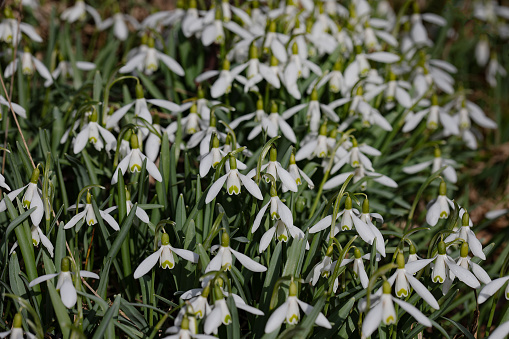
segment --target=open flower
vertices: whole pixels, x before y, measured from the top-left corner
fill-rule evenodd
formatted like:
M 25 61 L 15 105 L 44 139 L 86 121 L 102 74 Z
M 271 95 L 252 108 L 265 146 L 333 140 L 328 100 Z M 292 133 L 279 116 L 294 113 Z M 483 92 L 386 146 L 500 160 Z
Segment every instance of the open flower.
M 91 6 L 85 4 L 84 0 L 77 0 L 75 4 L 63 11 L 60 17 L 61 19 L 66 21 L 70 23 L 73 23 L 79 20 L 84 20 L 87 12 L 92 16 L 95 22 L 96 26 L 99 26 L 102 21 L 99 14 L 96 9 Z
M 240 193 L 242 184 L 245 186 L 249 193 L 250 193 L 256 198 L 260 200 L 264 200 L 262 194 L 259 188 L 255 182 L 247 176 L 240 173 L 237 168 L 237 163 L 236 159 L 232 156 L 230 156 L 229 161 L 230 168 L 227 173 L 218 179 L 210 188 L 207 194 L 205 202 L 207 204 L 211 202 L 217 195 L 225 183 L 226 182 L 228 195 L 236 194 L 237 195 Z
M 76 304 L 77 300 L 77 295 L 76 290 L 73 283 L 72 276 L 73 272 L 70 272 L 70 261 L 67 257 L 63 257 L 61 263 L 61 269 L 60 273 L 49 274 L 41 276 L 37 278 L 30 282 L 29 287 L 32 287 L 40 283 L 48 280 L 58 276 L 58 281 L 56 287 L 56 289 L 60 291 L 60 294 L 62 302 L 67 308 L 72 308 Z M 79 271 L 79 276 L 86 278 L 90 278 L 99 279 L 98 275 L 92 272 L 81 270 L 83 271 Z
M 372 220 L 373 218 L 380 223 L 383 223 L 383 218 L 380 214 L 376 213 L 369 213 L 369 201 L 367 197 L 363 200 L 362 208 L 362 212 L 360 216 L 361 221 L 367 224 L 371 230 L 374 236 L 374 242 L 376 239 L 376 248 L 377 252 L 379 252 L 381 256 L 385 257 L 386 255 L 385 244 L 383 236 L 378 228 L 373 224 Z
M 140 27 L 139 22 L 133 17 L 129 15 L 121 13 L 115 13 L 113 16 L 101 22 L 98 26 L 99 30 L 104 30 L 112 26 L 113 26 L 113 29 L 115 37 L 124 42 L 128 37 L 129 31 L 126 23 L 130 23 L 137 31 Z
M 394 307 L 394 303 L 398 304 L 400 307 L 411 315 L 420 323 L 425 326 L 429 327 L 433 326 L 430 320 L 414 306 L 402 300 L 396 298 L 391 295 L 391 286 L 388 281 L 384 281 L 382 289 L 383 289 L 383 295 L 372 297 L 372 307 L 367 314 L 362 324 L 362 337 L 367 338 L 379 327 L 381 323 L 388 325 L 396 323 L 397 315 Z
M 52 76 L 46 66 L 33 55 L 31 54 L 29 49 L 26 46 L 23 52 L 18 52 L 19 58 L 17 58 L 13 61 L 9 63 L 5 69 L 4 74 L 5 77 L 9 77 L 13 76 L 17 69 L 19 63 L 21 62 L 22 74 L 32 76 L 36 70 L 43 79 L 47 81 L 44 83 L 45 87 L 50 86 L 53 82 Z
M 311 313 L 314 310 L 312 306 L 298 299 L 297 295 L 298 293 L 298 289 L 296 283 L 292 281 L 290 282 L 289 293 L 286 301 L 273 312 L 266 324 L 265 333 L 270 333 L 278 330 L 285 320 L 288 324 L 294 325 L 298 323 L 300 319 L 300 312 L 299 307 L 307 314 Z M 325 316 L 320 312 L 317 317 L 315 323 L 316 325 L 330 329 L 332 326 Z
M 74 72 L 71 62 L 62 60 L 60 60 L 59 64 L 51 74 L 51 77 L 55 80 L 61 76 L 67 78 L 73 78 Z M 83 61 L 76 61 L 75 65 L 78 70 L 87 71 L 95 69 L 96 65 L 94 63 Z M 52 81 L 53 80 L 49 79 L 43 84 L 47 87 L 51 85 Z
M 307 277 L 305 281 L 307 283 L 311 283 L 314 287 L 321 276 L 325 278 L 328 278 L 330 274 L 334 271 L 337 261 L 332 262 L 333 249 L 333 245 L 329 246 L 323 259 L 319 263 L 314 266 L 312 270 Z M 338 276 L 333 283 L 333 291 L 335 294 L 339 285 Z
M 285 170 L 282 166 L 277 160 L 277 152 L 276 148 L 272 147 L 270 151 L 269 160 L 268 164 L 262 165 L 260 170 L 266 172 L 266 174 L 270 174 L 276 181 L 279 178 L 282 182 L 290 191 L 297 192 L 298 190 L 297 185 L 295 181 L 288 171 Z M 256 174 L 256 168 L 254 168 L 245 176 L 252 179 Z M 266 181 L 268 182 L 271 180 L 266 177 Z
M 95 214 L 93 206 L 91 201 L 92 197 L 88 190 L 86 200 L 86 204 L 82 204 L 74 205 L 70 206 L 69 209 L 76 209 L 84 207 L 83 211 L 76 214 L 64 227 L 65 230 L 71 228 L 81 221 L 84 220 L 89 227 L 97 223 L 97 218 Z M 114 206 L 103 211 L 99 210 L 101 218 L 105 221 L 116 231 L 120 230 L 119 226 L 117 222 L 109 213 L 113 211 L 118 207 Z
M 157 166 L 142 153 L 139 148 L 138 138 L 136 134 L 131 134 L 131 150 L 127 156 L 119 163 L 115 171 L 111 181 L 112 184 L 116 184 L 118 180 L 118 175 L 120 171 L 124 175 L 127 169 L 132 173 L 141 171 L 144 161 L 146 160 L 146 168 L 149 174 L 157 181 L 162 182 L 162 177 Z
M 88 124 L 86 124 L 78 134 L 74 140 L 73 150 L 75 154 L 80 153 L 86 146 L 89 143 L 93 144 L 96 150 L 100 151 L 104 148 L 109 151 L 115 148 L 117 143 L 116 139 L 113 134 L 103 127 L 99 125 L 97 121 L 98 119 L 97 112 L 94 107 L 94 109 L 91 116 L 90 116 Z
M 40 35 L 36 31 L 33 26 L 23 22 L 18 23 L 18 20 L 14 19 L 12 13 L 5 13 L 5 18 L 0 23 L 0 40 L 13 45 L 17 45 L 21 41 L 22 34 L 26 35 L 31 41 L 39 43 L 43 41 Z M 4 12 L 10 11 L 8 7 L 4 7 Z M 21 34 L 18 34 L 18 28 L 19 26 L 19 31 Z M 25 4 L 22 5 L 25 6 Z
M 457 183 L 457 175 L 455 170 L 453 166 L 457 164 L 454 160 L 442 158 L 441 155 L 440 149 L 437 147 L 434 152 L 434 159 L 417 164 L 405 167 L 401 170 L 408 174 L 413 174 L 421 171 L 431 166 L 431 172 L 434 173 L 444 166 L 447 167 L 443 170 L 443 174 L 446 179 L 452 183 Z
M 367 288 L 369 283 L 369 279 L 366 272 L 364 267 L 363 260 L 370 260 L 371 255 L 372 254 L 368 253 L 363 256 L 358 248 L 355 248 L 354 253 L 354 258 L 346 258 L 342 260 L 340 267 L 345 266 L 353 261 L 353 272 L 359 279 L 363 288 Z M 380 256 L 378 256 L 379 261 Z
M 473 254 L 483 260 L 486 260 L 486 256 L 482 250 L 482 244 L 471 229 L 472 223 L 469 217 L 469 214 L 462 209 L 460 213 L 463 213 L 461 217 L 462 217 L 462 225 L 459 230 L 449 235 L 444 241 L 448 243 L 453 241 L 457 239 L 461 239 L 465 242 L 467 242 Z
M 245 69 L 246 65 L 240 65 L 231 70 L 230 69 L 230 63 L 226 58 L 223 63 L 222 71 L 214 70 L 206 71 L 197 77 L 195 81 L 200 83 L 215 76 L 219 74 L 218 79 L 214 83 L 211 88 L 211 94 L 212 98 L 218 98 L 225 94 L 229 94 L 231 90 L 233 81 L 236 80 L 245 86 L 248 80 L 243 76 L 239 74 Z
M 179 76 L 184 76 L 185 72 L 181 65 L 171 57 L 161 52 L 157 51 L 154 47 L 155 43 L 153 38 L 149 38 L 146 48 L 140 49 L 137 51 L 119 71 L 121 73 L 129 73 L 140 68 L 143 70 L 146 75 L 150 75 L 159 69 L 159 62 L 164 63 L 168 68 L 172 72 Z
M 36 337 L 34 334 L 27 332 L 24 332 L 22 327 L 22 317 L 21 313 L 16 313 L 13 320 L 11 330 L 9 330 L 4 332 L 0 332 L 0 338 L 7 338 L 8 335 L 10 339 L 23 339 L 24 337 L 24 333 L 25 333 L 26 337 L 30 339 L 35 339 Z
M 439 188 L 439 196 L 428 204 L 428 211 L 426 215 L 426 219 L 427 223 L 431 226 L 435 226 L 439 219 L 445 219 L 449 216 L 450 208 L 454 209 L 454 205 L 453 201 L 446 197 L 446 191 L 447 187 L 445 182 L 441 181 Z
M 330 179 L 324 184 L 323 189 L 327 189 L 326 190 L 335 188 L 343 184 L 349 176 L 353 174 L 353 183 L 355 183 L 367 176 L 372 178 L 376 182 L 380 184 L 385 186 L 395 188 L 399 186 L 394 180 L 387 176 L 377 173 L 373 171 L 367 171 L 362 163 L 358 167 L 354 169 L 356 170 L 343 173 L 336 176 Z M 365 181 L 361 186 L 362 191 L 366 189 L 367 184 Z
M 161 247 L 155 252 L 145 259 L 138 267 L 135 271 L 133 275 L 136 280 L 141 277 L 147 273 L 159 262 L 160 266 L 164 269 L 168 268 L 171 269 L 175 266 L 175 261 L 173 253 L 174 253 L 186 260 L 197 263 L 199 258 L 199 255 L 191 251 L 182 249 L 177 249 L 171 246 L 169 242 L 169 236 L 167 233 L 163 233 L 161 237 Z
M 355 213 L 352 207 L 352 199 L 348 195 L 345 200 L 345 209 L 337 214 L 336 219 L 338 219 L 341 215 L 340 223 L 336 223 L 334 229 L 331 233 L 333 237 L 341 230 L 351 230 L 355 228 L 360 236 L 366 243 L 371 244 L 375 238 L 375 236 L 372 231 L 370 227 L 357 216 L 360 212 Z M 309 233 L 316 233 L 323 230 L 332 225 L 332 215 L 330 215 L 318 221 L 319 222 L 309 229 Z
M 387 280 L 392 286 L 395 283 L 396 296 L 400 298 L 409 296 L 410 291 L 410 287 L 412 287 L 416 293 L 432 307 L 438 310 L 439 308 L 439 304 L 429 290 L 418 280 L 413 276 L 414 274 L 429 264 L 432 260 L 418 260 L 405 264 L 404 256 L 402 253 L 398 253 L 396 263 L 397 261 L 398 268 L 394 274 Z
M 292 153 L 290 156 L 288 171 L 299 187 L 302 183 L 302 178 L 308 185 L 309 190 L 314 188 L 314 184 L 313 182 L 303 170 L 298 167 L 296 163 L 295 155 L 292 151 Z M 282 187 L 282 191 L 285 192 L 289 190 L 283 183 Z
M 229 235 L 224 231 L 221 238 L 221 244 L 217 254 L 209 263 L 206 268 L 205 272 L 215 271 L 219 271 L 223 268 L 226 270 L 230 270 L 232 265 L 232 254 L 244 267 L 253 272 L 265 272 L 267 268 L 245 255 L 239 252 L 234 250 L 229 246 L 230 242 Z
M 9 200 L 13 201 L 22 191 L 26 189 L 22 199 L 22 203 L 23 207 L 29 209 L 33 207 L 37 208 L 30 214 L 33 225 L 39 225 L 43 217 L 44 213 L 44 209 L 43 202 L 41 198 L 41 193 L 37 186 L 38 181 L 40 172 L 37 166 L 33 171 L 30 182 L 26 185 L 7 194 Z M 7 207 L 5 202 L 3 199 L 0 203 L 0 212 L 5 211 Z

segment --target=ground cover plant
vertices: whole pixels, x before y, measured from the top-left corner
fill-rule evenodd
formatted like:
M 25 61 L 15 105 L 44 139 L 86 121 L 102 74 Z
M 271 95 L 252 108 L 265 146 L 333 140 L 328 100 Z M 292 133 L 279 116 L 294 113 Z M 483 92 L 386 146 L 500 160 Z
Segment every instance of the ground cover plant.
M 251 0 L 247 1 L 17 1 L 2 1 L 0 25 L 1 60 L 0 93 L 2 174 L 0 178 L 0 337 L 21 338 L 369 338 L 505 338 L 509 333 L 508 161 L 509 129 L 506 70 L 508 58 L 509 8 L 494 1 Z

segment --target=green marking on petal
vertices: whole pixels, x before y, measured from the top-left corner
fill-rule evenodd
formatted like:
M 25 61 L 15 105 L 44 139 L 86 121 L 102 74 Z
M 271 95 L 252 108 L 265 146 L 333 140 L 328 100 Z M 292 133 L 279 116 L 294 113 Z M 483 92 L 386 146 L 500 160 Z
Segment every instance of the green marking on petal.
M 223 323 L 227 325 L 232 322 L 231 316 L 228 314 L 227 314 L 224 319 L 223 322 Z
M 440 214 L 440 218 L 446 218 L 448 217 L 448 213 L 446 211 L 442 211 Z
M 408 291 L 405 289 L 404 288 L 400 289 L 399 291 L 397 291 L 396 295 L 399 297 L 405 296 L 404 297 L 408 296 Z
M 283 234 L 282 234 L 278 236 L 278 240 L 281 241 L 286 242 L 288 241 L 288 237 Z
M 133 172 L 139 172 L 141 171 L 141 167 L 137 164 L 133 164 L 130 168 L 130 171 Z
M 34 239 L 32 239 L 34 247 L 35 246 L 39 245 L 38 244 L 38 242 Z
M 443 283 L 444 281 L 444 279 L 440 276 L 436 276 L 433 278 L 433 282 L 434 282 L 437 283 L 435 282 Z
M 388 317 L 387 317 L 385 321 L 386 324 L 390 324 L 395 322 L 395 320 L 393 316 L 392 315 Z
M 271 215 L 272 220 L 273 219 L 276 219 L 278 216 L 277 212 L 273 212 Z
M 97 138 L 93 137 L 90 137 L 89 139 L 89 143 L 90 142 L 94 144 L 97 142 Z
M 174 264 L 167 260 L 162 263 L 162 268 L 165 269 L 167 268 L 172 269 L 174 266 Z
M 350 230 L 350 227 L 348 225 L 344 225 L 340 228 L 342 228 L 342 230 Z
M 360 166 L 360 165 L 359 161 L 355 161 L 352 163 L 352 167 L 356 167 Z
M 195 313 L 195 314 L 197 317 L 202 318 L 203 316 L 203 314 L 201 310 L 200 310 L 196 312 Z
M 30 206 L 31 202 L 27 200 L 23 200 L 23 207 L 26 208 L 30 208 Z
M 297 185 L 301 185 L 302 183 L 301 179 L 299 178 L 297 178 L 296 181 Z
M 294 314 L 288 319 L 288 323 L 293 324 L 297 324 L 299 320 L 299 315 L 295 314 Z
M 238 195 L 240 193 L 240 189 L 236 186 L 232 186 L 228 188 L 228 191 L 229 195 L 236 194 L 234 195 Z
M 323 272 L 322 273 L 322 277 L 327 278 L 329 277 L 330 273 L 329 271 L 325 271 Z

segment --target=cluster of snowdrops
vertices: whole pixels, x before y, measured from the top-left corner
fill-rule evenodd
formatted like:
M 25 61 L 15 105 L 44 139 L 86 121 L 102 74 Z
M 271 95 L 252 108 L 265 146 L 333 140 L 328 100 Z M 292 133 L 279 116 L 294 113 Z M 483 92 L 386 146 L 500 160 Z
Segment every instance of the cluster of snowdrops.
M 469 337 L 478 332 L 502 339 L 509 333 L 508 316 L 494 317 L 500 292 L 509 300 L 508 276 L 491 274 L 480 263 L 492 255 L 495 244 L 483 244 L 468 213 L 447 191 L 457 191 L 459 161 L 453 157 L 467 149 L 476 151 L 485 132 L 498 127 L 455 81 L 456 67 L 447 61 L 431 58 L 437 33 L 449 26 L 443 16 L 422 12 L 417 3 L 409 0 L 396 12 L 388 1 L 353 0 L 344 2 L 320 0 L 247 1 L 238 6 L 226 1 L 215 1 L 206 9 L 201 1 L 178 1 L 172 11 L 155 10 L 141 21 L 121 12 L 117 2 L 110 8 L 78 0 L 60 13 L 52 12 L 50 29 L 42 33 L 38 1 L 25 0 L 4 6 L 0 29 L 4 60 L 1 103 L 7 143 L 3 151 L 5 171 L 0 180 L 4 195 L 0 203 L 2 227 L 2 316 L 0 337 L 43 337 L 46 333 L 95 337 L 237 338 L 241 336 L 274 338 L 280 335 L 306 337 L 411 337 L 460 332 Z M 478 65 L 486 69 L 486 83 L 495 88 L 505 72 L 487 35 L 507 38 L 509 9 L 490 1 L 474 1 L 471 14 L 485 29 L 474 49 Z M 481 304 L 494 296 L 488 320 L 469 328 L 468 316 L 455 320 L 444 317 L 458 303 Z M 93 26 L 93 35 L 83 42 L 82 29 Z M 493 219 L 509 212 L 500 209 L 487 215 Z M 426 199 L 426 210 L 420 213 L 418 202 Z M 103 43 L 101 50 L 86 47 Z

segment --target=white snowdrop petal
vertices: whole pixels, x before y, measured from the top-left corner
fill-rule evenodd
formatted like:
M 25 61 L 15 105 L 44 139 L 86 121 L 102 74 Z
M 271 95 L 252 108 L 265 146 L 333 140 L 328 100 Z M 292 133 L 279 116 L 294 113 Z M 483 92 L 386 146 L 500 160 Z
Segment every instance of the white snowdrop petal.
M 491 282 L 491 279 L 486 271 L 479 265 L 471 261 L 470 262 L 471 268 L 473 273 L 482 283 L 487 284 Z
M 477 279 L 471 272 L 464 268 L 455 264 L 452 260 L 447 259 L 446 261 L 448 266 L 451 271 L 459 280 L 463 282 L 467 285 L 472 288 L 479 288 L 480 286 L 479 282 Z
M 491 334 L 488 338 L 489 339 L 502 339 L 506 338 L 509 333 L 509 321 L 506 322 L 498 326 Z
M 437 310 L 439 309 L 439 304 L 431 293 L 422 283 L 407 272 L 406 277 L 408 281 L 417 294 L 423 298 L 431 307 Z
M 263 200 L 263 196 L 260 189 L 256 183 L 251 179 L 246 176 L 239 173 L 238 175 L 242 183 L 249 192 L 256 198 L 260 200 Z
M 309 229 L 309 233 L 316 233 L 325 229 L 331 225 L 332 223 L 332 215 L 328 215 L 322 219 L 317 223 Z
M 432 326 L 432 324 L 429 318 L 428 318 L 414 306 L 402 300 L 392 297 L 392 300 L 396 303 L 403 309 L 411 315 L 420 323 L 425 326 L 430 327 Z
M 71 228 L 77 224 L 78 222 L 84 218 L 87 211 L 85 210 L 70 218 L 72 219 L 64 226 L 64 229 L 68 229 Z
M 271 203 L 269 200 L 269 203 L 268 203 L 261 208 L 256 217 L 253 224 L 251 231 L 253 233 L 258 229 L 261 223 L 261 221 L 267 209 Z
M 478 300 L 479 304 L 483 303 L 499 290 L 508 280 L 509 282 L 509 276 L 505 276 L 507 277 L 504 277 L 493 280 L 480 290 Z
M 267 268 L 245 255 L 241 253 L 230 248 L 231 251 L 243 266 L 250 270 L 254 272 L 263 272 L 267 270 Z
M 185 259 L 194 263 L 197 263 L 199 259 L 199 255 L 198 254 L 188 250 L 182 249 L 178 249 L 171 246 L 170 245 L 170 249 L 179 256 Z
M 83 277 L 87 278 L 100 279 L 99 275 L 98 275 L 95 273 L 89 271 L 81 270 L 80 272 L 80 276 Z
M 330 323 L 327 319 L 323 314 L 324 313 L 320 312 L 317 317 L 315 323 L 319 326 L 330 329 L 332 327 Z M 298 299 L 296 299 L 298 304 L 302 309 L 306 315 L 310 314 L 313 310 L 313 306 L 310 305 Z
M 276 227 L 271 227 L 268 231 L 264 233 L 260 241 L 259 248 L 259 253 L 261 253 L 267 249 L 271 242 L 274 237 L 274 235 L 276 231 Z
M 110 214 L 106 213 L 103 211 L 99 211 L 102 218 L 105 221 L 114 229 L 112 230 L 119 231 L 120 229 L 120 228 L 117 222 Z
M 367 338 L 368 337 L 378 328 L 382 320 L 383 316 L 382 307 L 382 303 L 379 303 L 369 311 L 366 316 L 362 324 L 362 335 Z
M 142 263 L 138 266 L 133 275 L 134 278 L 137 279 L 141 277 L 147 273 L 156 265 L 159 260 L 162 250 L 162 246 L 161 248 L 142 261 Z
M 284 303 L 275 310 L 267 321 L 265 329 L 265 333 L 271 333 L 279 329 L 286 317 L 287 311 L 289 306 L 289 302 L 285 300 L 285 303 Z
M 209 313 L 205 321 L 204 330 L 205 333 L 209 334 L 215 331 L 222 323 L 222 313 L 220 308 L 218 307 L 214 307 L 214 308 L 210 314 Z
M 36 285 L 53 278 L 59 275 L 59 273 L 55 273 L 53 274 L 49 274 L 41 276 L 31 281 L 29 285 L 30 288 Z
M 71 308 L 76 304 L 77 300 L 77 295 L 76 290 L 73 284 L 71 279 L 65 279 L 65 280 L 60 288 L 60 291 L 61 299 L 63 303 L 67 308 Z

